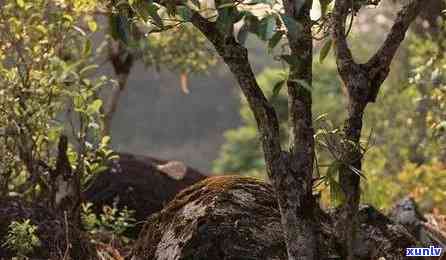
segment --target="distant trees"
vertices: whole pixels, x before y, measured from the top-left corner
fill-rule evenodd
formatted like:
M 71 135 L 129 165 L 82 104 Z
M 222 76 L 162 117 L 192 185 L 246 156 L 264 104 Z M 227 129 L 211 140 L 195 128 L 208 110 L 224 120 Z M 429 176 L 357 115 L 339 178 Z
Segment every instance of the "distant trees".
M 140 61 L 148 68 L 154 68 L 159 71 L 165 69 L 178 73 L 180 76 L 180 87 L 184 93 L 189 93 L 187 79 L 189 74 L 206 72 L 209 67 L 215 64 L 216 60 L 211 50 L 207 45 L 204 37 L 187 25 L 182 25 L 174 27 L 167 31 L 151 28 L 141 28 L 135 19 L 146 11 L 135 13 L 135 10 L 126 5 L 113 6 L 112 0 L 105 13 L 108 19 L 108 31 L 106 31 L 108 48 L 107 52 L 108 60 L 112 64 L 116 78 L 117 84 L 107 96 L 107 100 L 106 105 L 103 110 L 104 115 L 103 120 L 102 132 L 103 136 L 107 136 L 111 135 L 111 126 L 113 117 L 118 108 L 119 101 L 121 93 L 127 88 L 127 81 L 135 62 Z

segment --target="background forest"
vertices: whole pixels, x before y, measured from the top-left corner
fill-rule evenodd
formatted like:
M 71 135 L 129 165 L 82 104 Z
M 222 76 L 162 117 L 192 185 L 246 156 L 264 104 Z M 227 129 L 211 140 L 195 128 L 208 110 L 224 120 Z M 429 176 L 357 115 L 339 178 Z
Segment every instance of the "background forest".
M 256 119 L 231 72 L 206 38 L 191 25 L 181 22 L 193 16 L 184 8 L 164 13 L 150 1 L 18 0 L 0 0 L 0 145 L 0 198 L 16 198 L 29 202 L 43 202 L 56 211 L 62 206 L 69 212 L 64 221 L 84 228 L 95 235 L 106 230 L 119 238 L 119 246 L 129 246 L 132 236 L 128 230 L 136 225 L 132 210 L 106 207 L 100 215 L 94 215 L 94 205 L 87 203 L 80 205 L 76 199 L 66 199 L 83 193 L 120 153 L 129 153 L 180 161 L 208 175 L 233 175 L 252 176 L 269 181 Z M 413 24 L 392 63 L 389 75 L 383 84 L 376 101 L 368 106 L 364 115 L 361 145 L 364 155 L 362 169 L 357 174 L 361 176 L 361 201 L 386 212 L 399 200 L 409 195 L 414 198 L 423 212 L 446 213 L 446 45 L 445 1 L 431 1 Z M 322 208 L 338 207 L 345 199 L 336 173 L 343 167 L 341 146 L 343 121 L 346 116 L 347 90 L 339 76 L 332 39 L 328 35 L 324 17 L 333 8 L 329 1 L 313 1 L 311 17 L 320 24 L 320 32 L 315 30 L 312 86 L 297 79 L 298 84 L 311 90 L 315 147 L 314 174 L 320 182 L 315 187 Z M 254 14 L 265 11 L 261 7 L 243 18 L 249 29 L 235 23 L 237 38 L 249 51 L 250 62 L 259 86 L 278 113 L 282 147 L 292 147 L 290 140 L 288 93 L 284 91 L 292 64 L 283 53 L 289 46 L 275 19 L 269 14 L 258 19 Z M 383 1 L 377 6 L 367 1 L 357 1 L 361 12 L 353 15 L 348 37 L 358 62 L 365 62 L 379 47 L 392 25 L 396 13 L 401 7 L 401 1 Z M 35 236 L 36 228 L 29 222 L 14 222 L 6 228 L 7 240 L 0 243 L 24 257 L 43 242 Z M 139 18 L 150 17 L 149 27 L 140 26 Z M 257 0 L 250 4 L 274 5 L 273 1 Z M 72 235 L 80 239 L 73 246 L 83 246 L 79 235 Z M 286 20 L 282 17 L 287 30 L 291 30 Z M 66 181 L 75 175 L 75 182 Z M 256 24 L 255 31 L 249 23 Z

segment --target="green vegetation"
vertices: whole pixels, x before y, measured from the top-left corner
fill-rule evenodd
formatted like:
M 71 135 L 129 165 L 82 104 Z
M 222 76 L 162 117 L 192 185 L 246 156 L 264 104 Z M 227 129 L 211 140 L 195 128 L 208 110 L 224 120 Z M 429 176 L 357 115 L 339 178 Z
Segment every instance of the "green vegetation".
M 33 225 L 29 219 L 22 222 L 14 221 L 9 225 L 9 229 L 8 234 L 4 243 L 6 247 L 15 251 L 19 259 L 27 259 L 26 256 L 31 253 L 36 247 L 40 246 L 41 242 L 36 233 L 37 229 L 37 226 Z
M 440 53 L 445 44 L 442 38 L 433 39 L 424 35 L 416 35 L 412 34 L 404 52 L 410 58 L 407 64 L 401 59 L 393 65 L 395 69 L 383 87 L 379 100 L 366 111 L 365 131 L 370 137 L 369 144 L 365 156 L 363 171 L 367 178 L 362 180 L 363 201 L 388 210 L 395 201 L 409 194 L 413 195 L 424 210 L 440 209 L 444 212 L 446 210 L 440 201 L 446 199 L 441 183 L 444 178 L 445 138 L 444 108 L 445 88 L 445 58 Z M 265 164 L 258 139 L 255 120 L 245 100 L 242 96 L 240 112 L 242 123 L 241 127 L 229 130 L 225 134 L 226 143 L 222 146 L 219 157 L 214 163 L 214 171 L 257 176 L 265 178 Z M 316 134 L 339 129 L 341 120 L 344 116 L 344 105 L 342 90 L 333 61 L 329 54 L 324 63 L 315 62 L 314 67 L 315 77 L 313 85 L 313 115 L 317 127 Z M 266 69 L 257 76 L 260 85 L 267 95 L 271 96 L 276 85 L 281 79 L 284 72 L 280 69 Z M 274 99 L 273 103 L 278 112 L 281 123 L 283 143 L 286 146 L 287 134 L 287 95 L 281 92 Z M 322 176 L 326 175 L 333 160 L 323 147 L 319 147 L 318 153 L 319 171 Z M 324 203 L 328 206 L 330 201 L 327 188 L 321 187 L 323 191 Z
M 379 36 L 361 31 L 361 27 L 391 26 L 391 19 L 358 22 L 357 17 L 369 6 L 375 6 L 377 1 L 320 0 L 314 7 L 310 1 L 217 1 L 211 6 L 201 1 L 165 1 L 5 0 L 0 14 L 0 197 L 13 196 L 30 203 L 43 204 L 60 223 L 66 224 L 67 248 L 75 253 L 70 257 L 79 258 L 84 231 L 90 239 L 104 232 L 129 244 L 125 232 L 136 225 L 132 209 L 118 209 L 116 205 L 106 206 L 100 216 L 93 213 L 93 205 L 84 201 L 83 192 L 117 155 L 112 148 L 111 121 L 136 61 L 142 62 L 146 67 L 180 74 L 180 87 L 188 94 L 188 77 L 193 73 L 206 73 L 216 64 L 228 66 L 223 77 L 236 79 L 241 91 L 237 92 L 241 124 L 223 134 L 225 141 L 214 164 L 214 172 L 257 176 L 271 182 L 280 206 L 289 258 L 305 253 L 310 260 L 317 256 L 317 227 L 321 225 L 315 214 L 320 196 L 324 206 L 338 207 L 340 214 L 340 239 L 346 259 L 353 259 L 353 242 L 359 200 L 388 210 L 397 199 L 409 194 L 414 197 L 424 211 L 439 210 L 445 213 L 446 141 L 446 22 L 439 13 L 436 19 L 435 34 L 414 29 L 404 43 L 401 37 L 418 14 L 421 0 L 410 0 L 398 15 L 397 25 L 382 45 Z M 42 244 L 31 219 L 11 223 L 2 245 L 24 258 Z M 113 66 L 115 78 L 101 74 L 105 48 L 108 62 Z M 134 123 L 147 115 L 145 110 L 125 121 Z M 148 102 L 147 96 L 135 98 L 140 105 Z M 250 48 L 249 43 L 254 35 L 257 49 Z M 105 41 L 97 44 L 98 33 L 103 33 Z M 225 108 L 214 96 L 216 109 Z M 303 206 L 309 214 L 296 214 Z M 201 128 L 199 115 L 194 129 Z M 367 62 L 359 64 L 354 57 L 362 61 L 371 56 Z M 260 63 L 261 72 L 254 75 Z M 102 16 L 109 22 L 104 27 Z M 217 54 L 223 63 L 217 63 Z M 321 14 L 313 17 L 314 10 Z M 306 249 L 298 253 L 295 248 Z M 388 6 L 392 12 L 397 8 Z

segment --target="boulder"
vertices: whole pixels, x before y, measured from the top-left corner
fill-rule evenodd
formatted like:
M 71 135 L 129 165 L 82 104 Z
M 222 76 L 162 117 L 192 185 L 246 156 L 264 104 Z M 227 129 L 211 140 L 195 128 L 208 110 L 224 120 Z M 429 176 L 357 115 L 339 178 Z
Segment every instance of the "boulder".
M 121 209 L 125 207 L 136 212 L 134 216 L 138 223 L 142 222 L 150 215 L 160 210 L 181 190 L 205 178 L 207 176 L 183 164 L 182 162 L 161 160 L 152 157 L 120 153 L 118 159 L 113 161 L 107 170 L 98 174 L 84 193 L 85 200 L 93 203 L 95 212 L 100 213 L 105 205 L 116 205 Z M 137 225 L 137 227 L 129 233 L 136 234 L 141 226 Z
M 196 259 L 230 259 L 283 260 L 287 259 L 285 246 L 280 221 L 280 214 L 273 190 L 269 184 L 253 178 L 234 176 L 219 176 L 206 179 L 182 191 L 160 212 L 151 216 L 147 221 L 135 244 L 133 255 L 135 259 L 177 260 Z M 356 253 L 356 259 L 377 259 L 381 257 L 388 259 L 403 259 L 405 248 L 418 245 L 418 243 L 403 226 L 394 223 L 371 206 L 362 206 L 360 212 L 360 228 Z M 328 214 L 318 209 L 317 216 L 322 225 L 320 250 L 321 259 L 339 259 L 341 245 L 334 230 L 334 223 L 336 219 L 336 212 Z
M 412 197 L 406 197 L 396 202 L 390 212 L 389 217 L 394 221 L 406 227 L 409 232 L 425 246 L 429 247 L 433 245 L 441 247 L 446 249 L 446 232 L 441 229 L 442 228 L 437 222 L 433 215 L 428 215 L 429 219 L 419 212 L 418 205 Z

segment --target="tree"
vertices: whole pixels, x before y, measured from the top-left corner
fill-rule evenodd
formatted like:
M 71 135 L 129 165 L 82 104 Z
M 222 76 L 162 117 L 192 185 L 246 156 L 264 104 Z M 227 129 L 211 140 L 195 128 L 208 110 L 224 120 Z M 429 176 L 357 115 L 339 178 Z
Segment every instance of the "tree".
M 135 13 L 135 10 L 126 5 L 115 6 L 111 5 L 106 13 L 109 23 L 107 39 L 108 51 L 108 60 L 112 64 L 117 80 L 117 85 L 113 87 L 103 110 L 104 115 L 103 119 L 102 136 L 109 136 L 111 133 L 111 127 L 113 116 L 117 110 L 121 94 L 127 87 L 128 78 L 135 62 L 139 60 L 143 62 L 146 68 L 155 67 L 157 70 L 166 69 L 170 71 L 179 73 L 181 81 L 181 88 L 184 93 L 189 93 L 187 82 L 188 75 L 194 73 L 202 73 L 216 62 L 215 57 L 207 46 L 205 38 L 190 27 L 192 26 L 183 25 L 177 26 L 168 31 L 151 28 L 144 31 L 134 22 L 135 17 L 142 12 Z
M 310 16 L 312 1 L 292 1 L 284 1 L 280 11 L 270 10 L 259 20 L 245 5 L 260 4 L 256 2 L 252 3 L 221 1 L 216 1 L 214 9 L 202 11 L 199 2 L 189 3 L 174 1 L 161 1 L 151 4 L 155 7 L 135 8 L 139 10 L 151 10 L 160 6 L 173 18 L 177 13 L 184 22 L 191 22 L 211 43 L 237 80 L 257 123 L 268 176 L 275 190 L 280 210 L 289 259 L 317 259 L 318 235 L 318 223 L 315 216 L 317 206 L 313 192 L 313 165 L 315 157 L 315 149 L 313 123 L 311 110 L 312 106 L 311 88 L 312 82 L 313 40 L 312 29 L 314 24 Z M 332 40 L 335 47 L 338 70 L 345 86 L 348 98 L 348 117 L 345 122 L 342 161 L 339 180 L 346 198 L 341 211 L 343 215 L 340 222 L 341 240 L 345 245 L 345 254 L 350 259 L 354 258 L 352 253 L 355 230 L 355 225 L 350 225 L 351 220 L 355 221 L 359 198 L 359 179 L 361 168 L 362 152 L 360 142 L 364 109 L 369 102 L 374 102 L 380 87 L 389 72 L 390 63 L 404 36 L 410 23 L 415 19 L 421 6 L 421 1 L 411 1 L 399 14 L 386 41 L 366 65 L 355 63 L 347 43 L 345 23 L 348 15 L 354 16 L 363 5 L 376 4 L 380 1 L 355 2 L 336 0 L 332 15 Z M 288 91 L 289 149 L 284 149 L 280 137 L 280 124 L 274 108 L 261 89 L 250 66 L 247 49 L 243 45 L 243 34 L 252 30 L 274 47 L 282 37 L 286 36 L 288 47 L 281 57 L 289 67 L 288 75 L 285 80 Z M 158 13 L 149 13 L 153 23 L 157 23 L 159 28 L 165 29 L 172 25 L 164 25 Z M 239 32 L 235 37 L 234 25 L 241 20 L 245 21 Z M 329 2 L 322 2 L 323 16 L 324 19 Z M 275 2 L 265 2 L 272 7 Z M 129 5 L 134 7 L 133 0 Z
M 312 61 L 312 48 L 313 40 L 311 30 L 313 24 L 310 18 L 311 1 L 284 1 L 284 12 L 268 15 L 259 21 L 256 16 L 247 10 L 243 11 L 237 9 L 237 5 L 244 6 L 243 2 L 231 2 L 217 1 L 214 14 L 218 17 L 213 21 L 199 12 L 198 8 L 192 8 L 186 4 L 166 1 L 157 3 L 166 8 L 167 13 L 174 14 L 177 8 L 181 9 L 182 18 L 193 24 L 211 43 L 237 80 L 255 117 L 260 133 L 260 138 L 264 153 L 268 175 L 275 189 L 281 212 L 288 254 L 290 259 L 315 259 L 317 255 L 317 225 L 314 211 L 316 204 L 312 193 L 314 150 L 311 107 Z M 234 24 L 244 18 L 251 27 L 244 29 L 254 31 L 265 39 L 269 39 L 271 44 L 275 25 L 279 24 L 275 39 L 276 43 L 286 34 L 289 45 L 289 54 L 283 56 L 288 62 L 290 68 L 287 81 L 290 105 L 289 110 L 289 118 L 291 127 L 290 142 L 291 148 L 287 151 L 282 148 L 280 137 L 279 123 L 275 110 L 260 88 L 250 65 L 247 50 L 234 34 Z M 152 14 L 153 20 L 157 20 L 157 15 Z
M 81 194 L 85 184 L 103 164 L 104 159 L 112 154 L 107 148 L 107 140 L 98 138 L 101 102 L 97 97 L 100 88 L 109 82 L 106 77 L 93 76 L 97 66 L 93 63 L 92 44 L 90 38 L 93 26 L 88 26 L 88 13 L 95 7 L 95 2 L 75 1 L 69 2 L 37 0 L 39 1 L 5 1 L 0 12 L 0 147 L 2 154 L 0 169 L 0 178 L 2 185 L 2 194 L 7 196 L 16 195 L 33 202 L 37 201 L 45 206 L 60 223 L 73 223 L 66 227 L 68 237 L 76 249 L 70 251 L 76 259 L 83 258 L 79 247 L 81 243 L 78 231 L 80 227 L 80 206 L 83 201 Z
M 265 177 L 265 163 L 259 143 L 256 124 L 255 120 L 247 103 L 245 98 L 241 96 L 240 99 L 241 106 L 240 111 L 240 116 L 242 120 L 242 126 L 225 132 L 225 137 L 226 141 L 221 148 L 219 157 L 214 163 L 214 172 L 239 173 L 245 175 L 257 176 L 263 178 Z M 314 129 L 316 133 L 320 130 L 329 130 L 325 123 L 329 120 L 334 129 L 341 122 L 344 116 L 343 102 L 343 96 L 339 81 L 334 79 L 337 79 L 336 65 L 331 57 L 327 57 L 323 64 L 318 61 L 313 63 L 313 73 L 319 75 L 313 80 L 312 89 L 312 94 L 314 99 L 318 101 L 313 104 Z M 261 88 L 270 99 L 277 112 L 280 123 L 282 145 L 287 145 L 289 133 L 287 120 L 288 112 L 288 98 L 285 92 L 274 93 L 275 87 L 279 84 L 283 84 L 283 79 L 286 74 L 286 70 L 277 68 L 273 69 L 269 68 L 257 75 L 257 79 Z M 319 171 L 324 171 L 320 165 L 328 165 L 332 158 L 325 155 L 321 149 L 316 149 Z
M 333 13 L 333 30 L 332 37 L 335 49 L 338 70 L 348 94 L 348 115 L 344 125 L 344 134 L 347 142 L 343 156 L 343 160 L 348 163 L 339 171 L 339 180 L 347 201 L 342 204 L 342 214 L 339 226 L 342 241 L 346 248 L 347 259 L 354 259 L 353 251 L 354 247 L 357 214 L 360 197 L 360 190 L 361 162 L 363 154 L 360 142 L 364 111 L 368 103 L 375 102 L 381 86 L 388 75 L 391 62 L 398 48 L 403 40 L 411 22 L 415 20 L 422 7 L 422 1 L 413 0 L 406 4 L 397 15 L 393 25 L 383 44 L 371 58 L 365 64 L 359 64 L 355 62 L 347 42 L 347 36 L 346 21 L 349 14 L 353 17 L 358 10 L 351 6 L 351 2 L 343 0 L 336 0 Z M 371 1 L 376 5 L 380 1 Z

